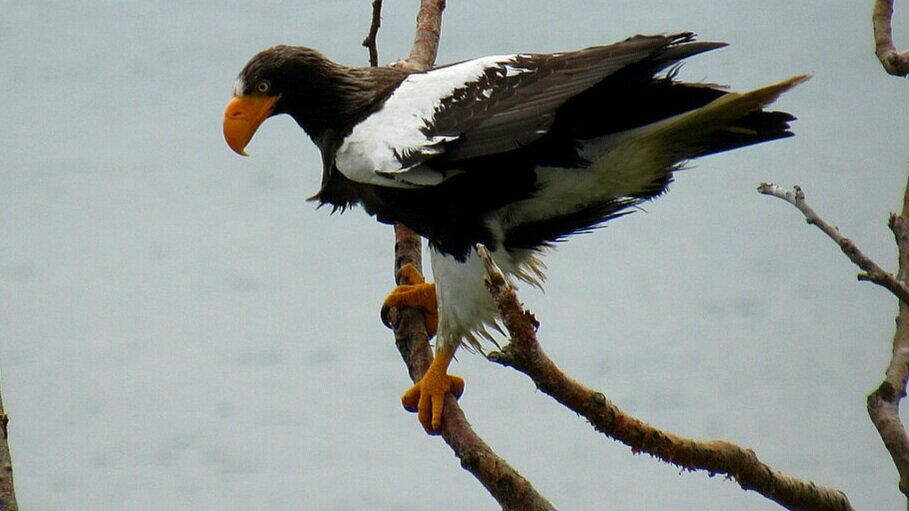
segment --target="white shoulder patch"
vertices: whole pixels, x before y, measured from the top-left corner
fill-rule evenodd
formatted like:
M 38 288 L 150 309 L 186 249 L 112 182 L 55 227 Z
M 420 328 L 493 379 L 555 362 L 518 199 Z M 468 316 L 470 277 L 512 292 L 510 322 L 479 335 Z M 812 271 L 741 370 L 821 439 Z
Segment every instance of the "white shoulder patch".
M 490 68 L 503 68 L 509 77 L 526 70 L 512 66 L 515 55 L 485 57 L 408 76 L 386 101 L 382 108 L 354 127 L 351 133 L 345 138 L 336 154 L 336 164 L 339 171 L 353 181 L 384 186 L 407 188 L 437 185 L 451 176 L 420 168 L 419 164 L 405 164 L 409 155 L 419 154 L 432 156 L 444 152 L 443 145 L 460 137 L 460 133 L 440 134 L 428 133 L 426 129 L 445 100 L 453 95 L 455 91 L 480 78 Z M 483 96 L 490 97 L 491 90 Z

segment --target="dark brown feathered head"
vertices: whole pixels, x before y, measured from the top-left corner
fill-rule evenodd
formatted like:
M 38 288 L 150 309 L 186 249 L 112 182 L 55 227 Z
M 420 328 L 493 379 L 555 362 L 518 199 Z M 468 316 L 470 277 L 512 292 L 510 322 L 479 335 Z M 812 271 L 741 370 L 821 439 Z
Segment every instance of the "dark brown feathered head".
M 336 64 L 317 51 L 306 47 L 281 45 L 261 51 L 245 65 L 234 84 L 233 97 L 225 112 L 224 134 L 229 146 L 237 153 L 245 155 L 244 149 L 261 123 L 270 116 L 287 113 L 318 143 L 327 130 L 343 130 L 345 126 L 352 125 L 390 86 L 398 83 L 406 75 L 403 71 L 386 68 L 354 68 Z

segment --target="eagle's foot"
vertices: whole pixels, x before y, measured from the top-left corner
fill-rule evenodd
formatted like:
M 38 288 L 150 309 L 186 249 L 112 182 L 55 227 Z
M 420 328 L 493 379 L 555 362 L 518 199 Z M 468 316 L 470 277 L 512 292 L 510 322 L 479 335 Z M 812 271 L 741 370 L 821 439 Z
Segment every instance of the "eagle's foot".
M 438 307 L 434 283 L 426 283 L 422 274 L 412 264 L 406 264 L 400 270 L 402 283 L 395 288 L 386 298 L 382 306 L 381 315 L 384 324 L 390 328 L 392 327 L 387 316 L 390 308 L 403 306 L 421 310 L 424 314 L 425 327 L 430 338 L 434 336 L 438 328 Z
M 418 418 L 425 431 L 430 434 L 440 434 L 442 416 L 446 394 L 450 392 L 456 399 L 460 397 L 464 389 L 464 380 L 457 376 L 447 374 L 447 369 L 453 357 L 453 351 L 439 350 L 422 379 L 413 385 L 402 397 L 402 404 L 407 411 L 418 413 Z

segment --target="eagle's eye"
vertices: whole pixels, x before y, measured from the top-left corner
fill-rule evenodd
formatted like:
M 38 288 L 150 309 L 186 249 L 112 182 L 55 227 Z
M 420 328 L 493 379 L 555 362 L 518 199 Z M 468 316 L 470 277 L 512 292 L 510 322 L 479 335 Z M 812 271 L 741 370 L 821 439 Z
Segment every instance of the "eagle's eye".
M 255 89 L 258 93 L 268 93 L 270 89 L 270 82 L 267 80 L 261 80 L 256 84 Z

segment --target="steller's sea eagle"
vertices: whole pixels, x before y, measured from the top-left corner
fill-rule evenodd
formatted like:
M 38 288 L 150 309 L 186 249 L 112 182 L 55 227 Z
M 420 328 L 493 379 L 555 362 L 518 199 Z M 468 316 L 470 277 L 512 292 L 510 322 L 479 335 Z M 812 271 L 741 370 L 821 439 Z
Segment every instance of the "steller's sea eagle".
M 228 146 L 241 155 L 258 127 L 267 117 L 288 113 L 320 148 L 323 162 L 322 187 L 312 199 L 341 211 L 358 204 L 382 223 L 403 223 L 428 240 L 435 284 L 425 283 L 414 267 L 404 268 L 407 282 L 390 293 L 385 306 L 407 305 L 428 311 L 427 330 L 436 336 L 436 356 L 426 375 L 402 396 L 405 408 L 417 412 L 426 432 L 439 432 L 445 392 L 460 396 L 464 381 L 446 372 L 459 345 L 477 349 L 497 324 L 497 311 L 483 283 L 484 268 L 475 251 L 477 243 L 485 245 L 507 276 L 538 285 L 542 279 L 541 250 L 573 234 L 589 230 L 664 192 L 676 171 L 689 159 L 790 136 L 790 113 L 763 110 L 781 94 L 808 78 L 799 76 L 746 93 L 729 92 L 717 86 L 677 81 L 674 72 L 681 60 L 725 45 L 717 42 L 695 42 L 692 33 L 672 35 L 636 36 L 615 44 L 553 54 L 518 54 L 483 57 L 415 73 L 392 67 L 349 67 L 336 64 L 311 48 L 281 45 L 259 52 L 241 70 L 225 113 L 223 129 Z

